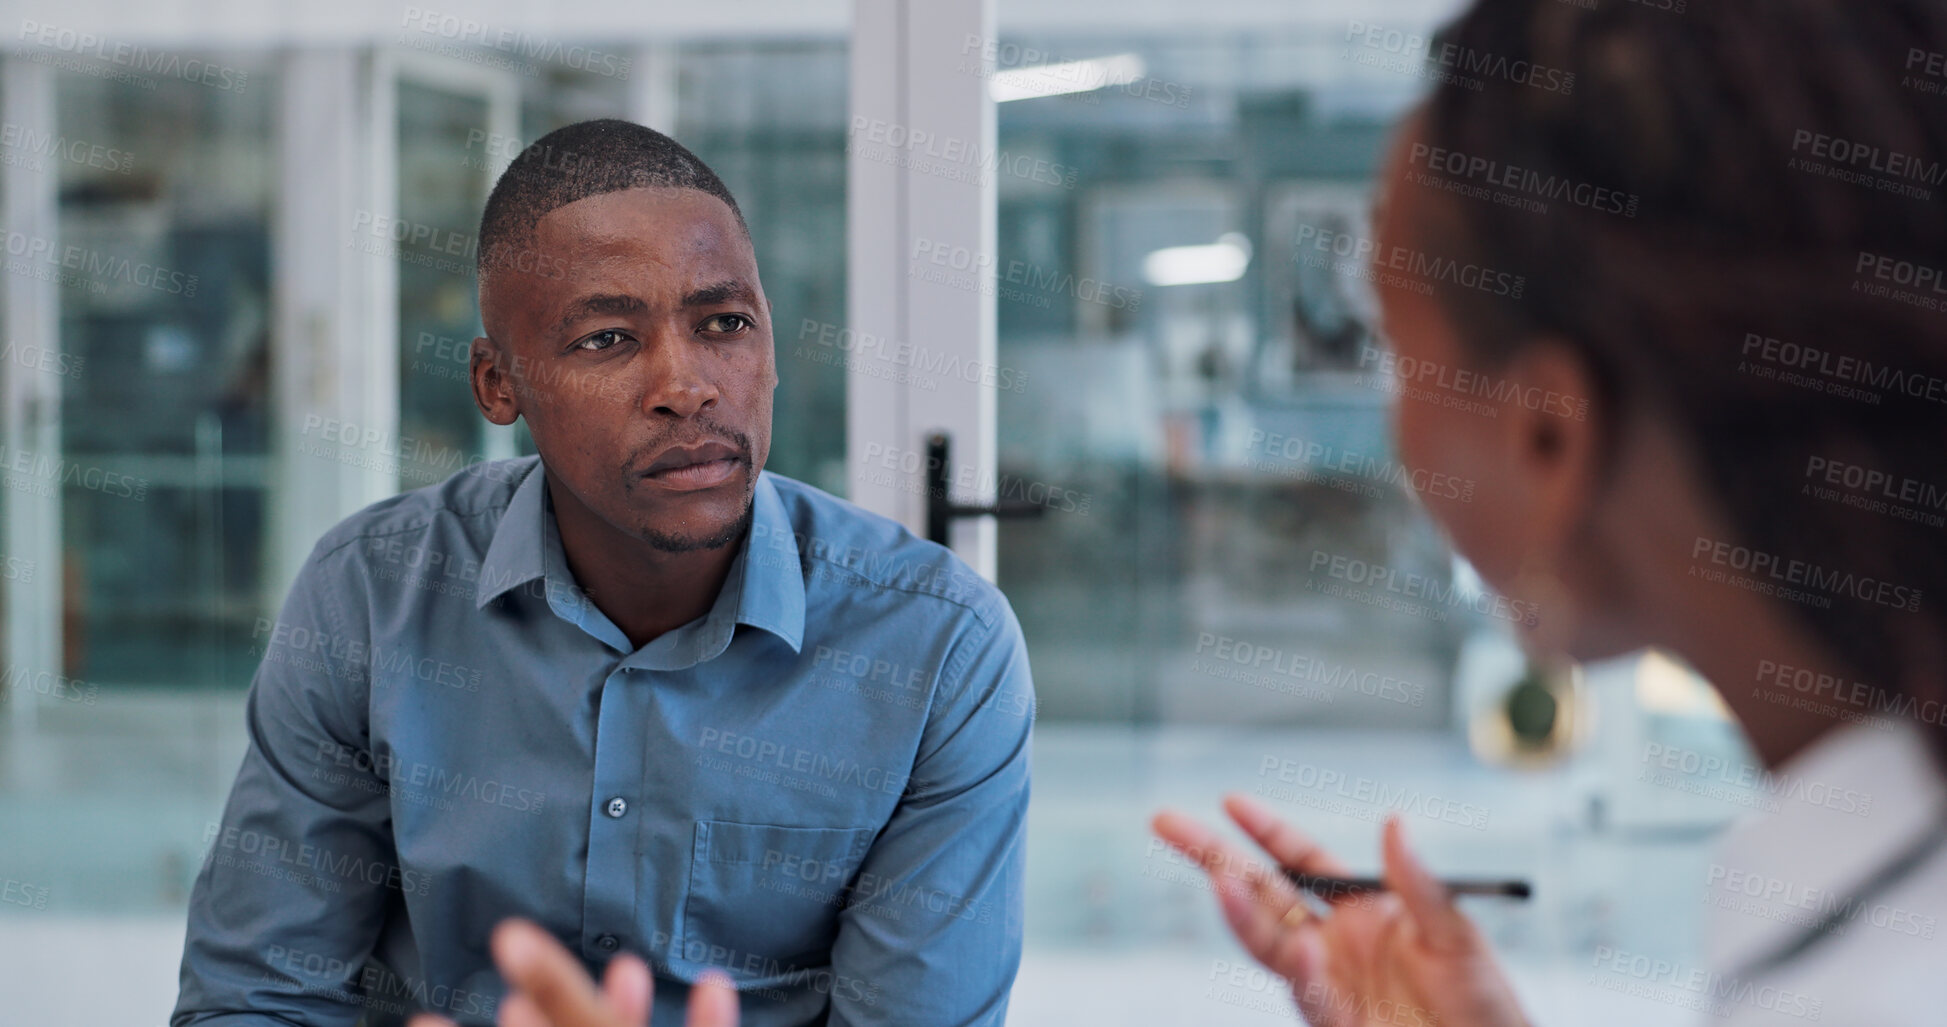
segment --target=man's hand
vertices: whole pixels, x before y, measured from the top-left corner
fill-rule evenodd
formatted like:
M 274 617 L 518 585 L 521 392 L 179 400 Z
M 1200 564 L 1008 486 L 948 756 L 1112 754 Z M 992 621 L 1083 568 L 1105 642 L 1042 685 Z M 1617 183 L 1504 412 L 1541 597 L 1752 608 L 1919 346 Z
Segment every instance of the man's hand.
M 1283 867 L 1314 875 L 1345 876 L 1350 871 L 1311 840 L 1250 800 L 1234 795 L 1225 801 L 1226 811 L 1276 862 L 1268 862 L 1233 849 L 1207 828 L 1178 813 L 1157 815 L 1152 826 L 1160 838 L 1198 863 L 1209 876 L 1231 929 L 1255 959 L 1287 981 L 1304 1019 L 1316 1027 L 1360 1027 L 1406 1023 L 1437 1023 L 1445 1027 L 1521 1027 L 1526 1021 L 1485 940 L 1408 848 L 1398 818 L 1389 819 L 1382 834 L 1385 891 L 1334 898 L 1329 912 L 1317 912 L 1281 872 Z
M 495 962 L 511 988 L 499 1008 L 497 1020 L 500 1027 L 643 1027 L 649 1022 L 653 985 L 651 973 L 641 959 L 625 953 L 610 960 L 599 992 L 574 957 L 541 928 L 525 920 L 511 919 L 499 923 L 490 940 Z M 735 990 L 727 975 L 715 971 L 705 974 L 692 989 L 686 1027 L 737 1027 L 738 1004 Z M 410 1027 L 455 1027 L 449 1020 L 424 1013 L 412 1019 Z

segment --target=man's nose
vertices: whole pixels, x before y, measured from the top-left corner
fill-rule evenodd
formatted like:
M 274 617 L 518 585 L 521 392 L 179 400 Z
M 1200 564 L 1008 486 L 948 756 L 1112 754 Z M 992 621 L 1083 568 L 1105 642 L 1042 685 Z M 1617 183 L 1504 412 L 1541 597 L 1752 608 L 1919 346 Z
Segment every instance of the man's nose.
M 689 418 L 716 405 L 720 396 L 707 364 L 708 356 L 699 346 L 687 340 L 660 341 L 647 352 L 650 381 L 644 402 L 644 409 L 651 414 Z

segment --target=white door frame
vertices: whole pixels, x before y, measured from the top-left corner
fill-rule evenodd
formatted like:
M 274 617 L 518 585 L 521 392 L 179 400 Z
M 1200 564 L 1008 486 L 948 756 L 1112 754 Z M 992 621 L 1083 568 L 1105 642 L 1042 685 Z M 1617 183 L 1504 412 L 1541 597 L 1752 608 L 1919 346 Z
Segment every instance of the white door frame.
M 365 253 L 356 228 L 378 214 L 398 215 L 397 88 L 402 80 L 487 97 L 490 130 L 511 139 L 518 131 L 520 86 L 510 71 L 477 67 L 404 48 L 349 46 L 296 48 L 283 64 L 278 159 L 280 180 L 275 227 L 273 406 L 280 426 L 274 445 L 265 606 L 275 611 L 315 541 L 347 514 L 399 491 L 398 473 L 381 459 L 348 459 L 332 464 L 314 453 L 338 453 L 339 444 L 310 430 L 321 423 L 352 425 L 376 438 L 396 439 L 399 428 L 398 262 Z M 514 456 L 514 435 L 511 426 L 487 433 L 488 457 Z M 489 174 L 497 177 L 508 158 L 488 148 Z
M 851 114 L 848 133 L 848 322 L 847 461 L 851 500 L 921 532 L 925 531 L 927 435 L 944 430 L 952 438 L 951 498 L 958 503 L 992 503 L 996 481 L 995 390 L 940 368 L 992 367 L 996 348 L 995 260 L 996 186 L 986 157 L 995 149 L 995 111 L 986 86 L 991 64 L 984 56 L 994 32 L 994 0 L 855 0 L 851 48 Z M 955 522 L 950 537 L 953 550 L 990 580 L 995 574 L 996 523 L 985 517 Z

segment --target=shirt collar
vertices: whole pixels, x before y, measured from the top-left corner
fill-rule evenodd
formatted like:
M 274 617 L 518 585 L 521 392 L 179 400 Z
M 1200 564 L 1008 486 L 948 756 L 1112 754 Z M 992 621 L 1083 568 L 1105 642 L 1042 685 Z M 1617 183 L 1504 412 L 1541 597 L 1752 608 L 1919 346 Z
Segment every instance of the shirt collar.
M 476 610 L 515 587 L 543 577 L 545 573 L 543 554 L 546 478 L 543 464 L 537 459 L 512 496 L 498 524 L 482 562 L 476 594 Z
M 735 622 L 770 631 L 797 651 L 801 649 L 805 615 L 805 590 L 794 528 L 769 472 L 761 473 L 754 490 L 751 526 L 724 591 L 737 590 Z M 537 460 L 510 500 L 490 542 L 481 569 L 475 608 L 480 608 L 511 589 L 539 578 L 548 578 L 551 598 L 558 578 L 562 591 L 577 593 L 554 532 L 552 512 L 547 508 L 545 466 Z
M 742 552 L 742 588 L 737 621 L 771 632 L 789 644 L 795 652 L 801 650 L 806 608 L 804 580 L 794 528 L 769 472 L 760 475 L 753 500 L 752 523 Z
M 1947 794 L 1929 754 L 1923 730 L 1909 719 L 1892 717 L 1835 728 L 1779 767 L 1762 793 L 1774 797 L 1778 808 L 1734 823 L 1714 848 L 1713 877 L 1705 890 L 1710 909 L 1707 944 L 1714 966 L 1726 969 L 1746 962 L 1799 931 L 1823 910 L 1821 903 L 1846 901 L 1853 889 L 1934 824 Z M 1753 915 L 1750 911 L 1753 881 L 1783 896 L 1763 909 L 1790 916 Z M 1790 904 L 1810 904 L 1811 913 Z

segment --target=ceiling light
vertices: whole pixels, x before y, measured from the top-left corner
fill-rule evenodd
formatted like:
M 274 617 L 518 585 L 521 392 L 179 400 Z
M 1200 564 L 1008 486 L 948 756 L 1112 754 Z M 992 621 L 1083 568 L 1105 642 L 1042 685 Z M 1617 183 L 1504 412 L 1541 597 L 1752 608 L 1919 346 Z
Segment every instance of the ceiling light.
M 1091 91 L 1140 81 L 1146 73 L 1146 65 L 1136 54 L 1122 54 L 1102 58 L 1010 69 L 996 72 L 989 81 L 989 94 L 996 103 Z
M 1143 259 L 1143 275 L 1151 286 L 1166 286 L 1231 282 L 1242 277 L 1250 263 L 1253 250 L 1249 241 L 1242 233 L 1223 234 L 1215 244 L 1168 247 L 1151 252 Z

